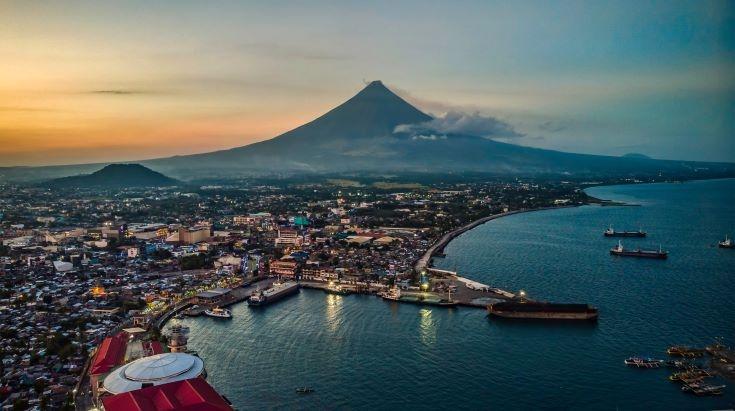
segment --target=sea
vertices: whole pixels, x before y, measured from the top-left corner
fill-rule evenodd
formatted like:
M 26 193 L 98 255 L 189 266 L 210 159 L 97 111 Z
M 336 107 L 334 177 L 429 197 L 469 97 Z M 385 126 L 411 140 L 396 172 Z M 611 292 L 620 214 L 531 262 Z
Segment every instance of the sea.
M 600 318 L 596 324 L 518 322 L 489 319 L 484 310 L 471 308 L 432 308 L 386 302 L 373 296 L 333 296 L 317 290 L 303 290 L 297 295 L 257 310 L 242 303 L 232 307 L 234 318 L 228 321 L 191 317 L 182 321 L 191 328 L 189 347 L 204 359 L 209 382 L 240 410 L 284 409 L 421 410 L 467 409 L 588 410 L 692 410 L 735 408 L 735 381 L 716 378 L 709 382 L 728 385 L 721 397 L 698 397 L 682 392 L 679 384 L 668 381 L 669 369 L 642 370 L 626 367 L 622 360 L 635 354 L 667 359 L 666 348 L 672 345 L 706 346 L 719 336 L 729 345 L 735 345 L 735 250 L 717 248 L 717 241 L 735 234 L 735 179 L 675 183 L 589 187 L 586 193 L 598 198 L 625 202 L 636 206 L 586 206 L 516 214 L 488 222 L 457 237 L 445 249 L 446 257 L 433 260 L 437 267 L 457 271 L 464 277 L 514 292 L 524 290 L 530 298 L 558 302 L 589 303 L 599 308 Z M 668 260 L 650 260 L 610 256 L 609 251 L 619 240 L 602 237 L 608 226 L 621 230 L 644 229 L 648 238 L 622 240 L 625 247 L 662 248 L 670 252 Z M 298 394 L 296 387 L 312 387 L 313 393 Z

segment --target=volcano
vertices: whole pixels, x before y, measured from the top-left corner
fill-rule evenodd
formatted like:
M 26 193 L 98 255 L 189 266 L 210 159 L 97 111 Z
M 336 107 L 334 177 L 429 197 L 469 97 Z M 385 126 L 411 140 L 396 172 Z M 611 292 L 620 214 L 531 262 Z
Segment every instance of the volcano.
M 641 156 L 615 157 L 569 153 L 521 146 L 497 141 L 481 136 L 452 133 L 443 133 L 424 135 L 401 130 L 423 130 L 422 126 L 433 118 L 410 104 L 387 88 L 381 81 L 373 81 L 347 101 L 314 120 L 274 138 L 245 146 L 215 152 L 142 161 L 137 162 L 169 176 L 185 180 L 215 178 L 229 179 L 256 176 L 284 176 L 304 174 L 367 173 L 391 174 L 400 173 L 482 173 L 502 175 L 545 176 L 558 176 L 584 178 L 605 177 L 626 177 L 650 175 L 687 178 L 729 177 L 735 175 L 735 164 L 656 160 Z M 54 177 L 98 170 L 103 164 L 89 165 L 4 169 L 0 170 L 0 179 L 13 180 L 12 176 Z
M 316 119 L 272 139 L 232 149 L 208 153 L 149 161 L 145 163 L 170 175 L 186 178 L 197 169 L 201 176 L 217 177 L 259 174 L 370 172 L 455 173 L 467 172 L 500 174 L 597 176 L 604 175 L 636 175 L 653 173 L 690 174 L 694 169 L 701 168 L 704 163 L 656 160 L 638 157 L 620 157 L 587 155 L 532 148 L 500 142 L 479 136 L 460 134 L 444 134 L 428 137 L 395 130 L 400 125 L 418 125 L 431 121 L 432 117 L 413 106 L 391 91 L 380 81 L 373 81 L 352 98 Z M 735 165 L 708 163 L 704 167 L 735 172 Z

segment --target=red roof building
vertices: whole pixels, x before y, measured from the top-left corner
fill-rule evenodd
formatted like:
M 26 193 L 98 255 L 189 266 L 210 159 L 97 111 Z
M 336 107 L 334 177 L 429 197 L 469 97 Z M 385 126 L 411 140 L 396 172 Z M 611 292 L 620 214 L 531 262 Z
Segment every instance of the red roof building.
M 108 337 L 103 340 L 98 349 L 89 371 L 89 375 L 95 375 L 104 374 L 109 372 L 121 363 L 125 354 L 127 343 L 127 336 L 123 333 L 119 333 L 112 337 Z
M 201 377 L 190 379 L 149 387 L 103 398 L 102 403 L 105 411 L 128 411 L 132 410 L 143 411 L 167 411 L 171 410 L 188 411 L 234 411 L 233 407 L 220 395 Z

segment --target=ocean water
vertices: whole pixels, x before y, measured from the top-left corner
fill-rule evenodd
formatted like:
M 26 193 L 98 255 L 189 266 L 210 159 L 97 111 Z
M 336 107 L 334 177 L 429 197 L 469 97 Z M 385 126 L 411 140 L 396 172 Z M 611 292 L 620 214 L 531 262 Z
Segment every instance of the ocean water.
M 668 370 L 640 370 L 624 367 L 623 358 L 640 354 L 666 358 L 665 349 L 672 344 L 706 345 L 715 337 L 724 337 L 728 344 L 735 345 L 735 250 L 718 249 L 715 244 L 726 234 L 735 235 L 735 179 L 684 183 L 599 187 L 587 191 L 595 197 L 638 203 L 641 207 L 607 207 L 591 206 L 518 214 L 486 223 L 458 237 L 446 247 L 447 258 L 434 260 L 437 267 L 458 270 L 463 276 L 509 290 L 525 289 L 532 298 L 552 301 L 590 303 L 601 309 L 598 324 L 519 323 L 489 319 L 483 310 L 470 308 L 442 309 L 390 303 L 371 296 L 333 296 L 311 289 L 273 305 L 254 310 L 243 304 L 233 307 L 234 319 L 226 322 L 203 318 L 183 320 L 191 329 L 189 346 L 204 358 L 210 382 L 239 409 L 569 409 L 587 410 L 638 409 L 656 410 L 732 408 L 735 404 L 735 382 L 718 379 L 711 382 L 728 384 L 724 396 L 699 398 L 681 392 L 678 384 L 667 381 Z M 618 240 L 603 238 L 602 231 L 611 224 L 618 229 L 645 229 L 649 238 L 623 240 L 628 246 L 662 247 L 670 251 L 669 260 L 661 261 L 614 257 L 607 252 Z M 298 386 L 309 386 L 316 391 L 306 395 L 294 393 Z

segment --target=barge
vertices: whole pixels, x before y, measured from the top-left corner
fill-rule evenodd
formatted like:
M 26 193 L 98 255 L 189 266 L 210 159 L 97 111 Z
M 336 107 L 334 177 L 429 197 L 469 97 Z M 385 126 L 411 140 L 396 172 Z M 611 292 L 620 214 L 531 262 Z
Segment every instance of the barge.
M 290 281 L 288 282 L 277 282 L 273 283 L 272 287 L 262 291 L 258 289 L 259 290 L 254 291 L 248 300 L 248 306 L 261 306 L 278 301 L 288 296 L 293 295 L 299 292 L 299 284 L 295 282 Z
M 487 306 L 489 315 L 502 318 L 523 319 L 562 320 L 580 320 L 595 321 L 598 317 L 598 309 L 588 304 L 571 304 L 540 302 L 536 302 L 522 300 L 518 301 L 505 301 L 492 304 Z

